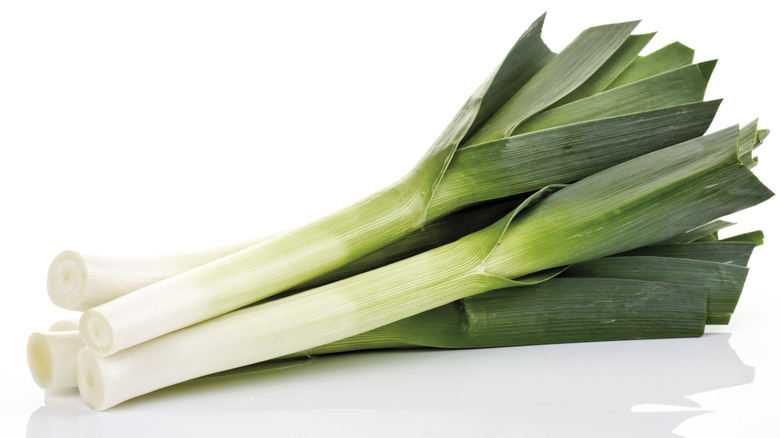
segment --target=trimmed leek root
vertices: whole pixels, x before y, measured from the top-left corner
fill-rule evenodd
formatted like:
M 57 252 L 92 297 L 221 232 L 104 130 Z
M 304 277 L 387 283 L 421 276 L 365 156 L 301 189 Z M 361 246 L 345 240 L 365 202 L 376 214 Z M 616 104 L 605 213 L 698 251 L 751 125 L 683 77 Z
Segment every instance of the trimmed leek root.
M 77 352 L 85 346 L 77 330 L 65 330 L 63 331 L 53 331 L 45 333 L 34 333 L 29 337 L 27 345 L 27 359 L 29 368 L 34 381 L 43 389 L 54 389 L 71 388 L 77 386 L 76 371 L 76 360 Z
M 27 356 L 28 366 L 34 381 L 43 389 L 57 389 L 77 387 L 76 364 L 76 353 L 85 346 L 78 333 L 78 320 L 58 320 L 51 325 L 48 332 L 30 334 L 27 345 Z
M 69 310 L 82 311 L 107 302 L 143 287 L 239 251 L 266 239 L 262 238 L 249 242 L 177 255 L 138 258 L 104 257 L 88 255 L 69 250 L 62 252 L 56 256 L 50 265 L 47 280 L 47 289 L 50 299 L 55 305 Z

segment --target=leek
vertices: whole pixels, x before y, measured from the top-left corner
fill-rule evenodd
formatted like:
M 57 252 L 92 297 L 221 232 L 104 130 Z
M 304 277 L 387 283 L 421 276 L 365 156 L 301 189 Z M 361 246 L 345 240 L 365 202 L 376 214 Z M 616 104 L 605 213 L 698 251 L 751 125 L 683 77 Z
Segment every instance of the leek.
M 496 223 L 456 241 L 378 269 L 277 300 L 239 310 L 163 336 L 104 357 L 91 347 L 80 350 L 78 357 L 78 384 L 84 402 L 94 409 L 106 409 L 128 399 L 170 385 L 204 375 L 304 351 L 363 333 L 457 300 L 493 290 L 538 283 L 559 274 L 564 266 L 664 241 L 733 212 L 761 203 L 773 196 L 739 159 L 740 131 L 733 127 L 644 155 L 604 170 L 563 188 L 554 187 L 540 191 Z M 104 327 L 90 328 L 91 319 L 82 319 L 81 328 L 97 334 Z M 644 281 L 617 279 L 625 282 Z
M 76 360 L 78 351 L 83 348 L 84 344 L 77 330 L 51 330 L 47 332 L 37 332 L 30 335 L 27 344 L 27 360 L 29 369 L 35 383 L 43 389 L 60 389 L 77 387 Z
M 54 389 L 72 388 L 77 387 L 76 364 L 76 353 L 85 346 L 78 331 L 78 321 L 70 320 L 59 320 L 52 323 L 47 332 L 35 332 L 29 336 L 26 349 L 28 366 L 34 382 L 40 387 L 47 390 Z
M 89 255 L 70 250 L 59 253 L 50 264 L 47 279 L 47 290 L 51 303 L 68 310 L 83 311 L 129 293 L 140 288 L 236 252 L 266 238 L 262 238 L 251 242 L 229 245 L 180 254 L 144 257 L 117 257 Z
M 392 243 L 442 217 L 473 204 L 534 191 L 551 184 L 569 183 L 628 159 L 685 139 L 654 135 L 630 126 L 652 110 L 656 116 L 716 107 L 716 102 L 700 102 L 709 71 L 697 65 L 688 69 L 686 86 L 675 82 L 675 93 L 662 94 L 672 100 L 684 94 L 686 102 L 671 100 L 665 104 L 652 100 L 653 92 L 644 93 L 649 105 L 622 106 L 619 112 L 600 118 L 591 113 L 586 119 L 560 117 L 562 125 L 517 136 L 511 135 L 536 115 L 588 101 L 600 106 L 606 103 L 598 95 L 617 92 L 626 87 L 663 87 L 665 82 L 646 79 L 602 92 L 609 84 L 595 76 L 603 75 L 610 80 L 620 77 L 620 71 L 646 38 L 629 37 L 636 23 L 622 23 L 588 29 L 557 55 L 552 53 L 540 39 L 542 19 L 537 20 L 519 40 L 493 75 L 475 92 L 416 167 L 409 174 L 382 191 L 318 221 L 178 275 L 165 279 L 86 311 L 80 327 L 85 343 L 101 354 L 106 355 L 245 306 L 321 277 Z M 593 132 L 600 132 L 599 141 L 608 137 L 606 126 L 621 117 L 626 124 L 622 136 L 604 140 L 620 145 L 615 150 L 592 154 L 595 149 L 571 142 L 579 137 L 583 121 L 591 121 Z M 493 169 L 498 150 L 515 160 L 504 164 L 506 178 L 496 179 L 499 168 Z M 687 140 L 700 135 L 707 126 L 679 130 Z M 572 93 L 580 99 L 556 107 Z M 542 175 L 534 172 L 540 162 L 548 162 Z M 632 147 L 644 142 L 646 149 Z
M 745 272 L 733 269 L 723 272 L 723 266 L 734 267 L 733 255 L 739 246 L 739 267 L 744 269 L 752 250 L 761 240 L 741 243 L 720 240 L 704 244 L 692 243 L 673 245 L 680 248 L 665 255 L 663 247 L 651 246 L 640 249 L 636 264 L 630 265 L 618 262 L 626 256 L 597 260 L 610 268 L 613 276 L 605 276 L 603 270 L 592 275 L 587 272 L 592 262 L 573 265 L 558 277 L 566 280 L 554 279 L 532 286 L 510 288 L 469 297 L 361 334 L 291 355 L 298 357 L 349 351 L 388 348 L 477 348 L 559 342 L 571 342 L 700 336 L 704 329 L 704 323 L 712 324 L 713 309 L 705 298 L 712 292 L 696 283 L 717 277 L 732 288 L 727 293 L 737 298 L 744 284 Z M 84 347 L 77 330 L 77 322 L 67 320 L 54 323 L 49 330 L 62 333 L 33 333 L 28 343 L 28 360 L 33 379 L 44 389 L 76 388 L 77 384 L 75 361 L 78 350 Z M 695 264 L 677 274 L 678 282 L 668 281 L 669 267 L 664 265 L 711 259 L 730 260 L 725 262 Z M 657 253 L 653 258 L 666 263 L 643 263 L 642 250 Z M 629 280 L 637 266 L 643 270 L 643 281 Z M 47 379 L 44 374 L 57 377 Z
M 477 348 L 587 341 L 619 340 L 699 336 L 704 332 L 705 324 L 727 324 L 726 320 L 716 320 L 718 310 L 711 307 L 708 298 L 711 291 L 697 281 L 712 282 L 715 276 L 727 286 L 720 287 L 720 293 L 738 298 L 744 285 L 748 259 L 756 245 L 762 243 L 760 239 L 743 241 L 721 240 L 705 243 L 677 244 L 672 250 L 667 246 L 647 246 L 636 250 L 636 264 L 627 264 L 622 260 L 633 258 L 625 253 L 615 257 L 596 259 L 603 267 L 609 267 L 612 275 L 592 271 L 592 261 L 574 264 L 557 277 L 538 284 L 503 289 L 468 297 L 361 334 L 297 353 L 292 356 L 313 355 L 368 349 L 429 347 L 440 348 Z M 678 272 L 674 280 L 669 279 L 669 266 L 678 263 L 689 268 Z M 633 278 L 636 266 L 643 270 L 643 280 Z M 656 253 L 650 264 L 643 253 Z M 732 260 L 735 253 L 741 254 L 738 261 Z M 710 263 L 689 263 L 703 260 Z
M 715 116 L 720 101 L 699 102 L 579 123 L 512 137 L 505 141 L 489 143 L 457 151 L 447 173 L 437 188 L 438 192 L 454 204 L 501 198 L 508 192 L 524 193 L 558 181 L 569 182 L 600 169 L 607 163 L 614 163 L 703 134 Z M 58 254 L 50 265 L 47 283 L 49 296 L 53 303 L 65 309 L 84 311 L 154 283 L 247 248 L 257 242 L 251 242 L 206 249 L 189 253 L 152 257 L 116 257 L 88 255 L 69 250 Z M 429 222 L 423 230 L 419 230 L 370 254 L 296 287 L 300 289 L 356 274 L 434 247 L 474 230 L 469 224 L 484 226 L 488 223 L 473 217 L 481 215 L 489 219 L 497 219 L 493 210 L 505 213 L 510 209 L 499 206 L 510 204 L 500 199 L 497 206 L 486 206 L 482 203 Z M 529 167 L 521 179 L 515 175 L 518 161 L 528 163 Z M 437 236 L 439 228 L 449 228 L 449 224 L 460 231 L 446 231 Z M 453 207 L 440 204 L 432 205 L 433 211 Z M 474 184 L 483 184 L 480 194 L 474 194 Z M 577 160 L 571 160 L 571 148 L 577 148 Z M 626 138 L 634 139 L 629 147 L 624 147 Z
M 28 361 L 34 378 L 43 388 L 74 384 L 73 358 L 77 356 L 75 381 L 87 406 L 102 410 L 142 394 L 192 378 L 276 358 L 359 349 L 427 347 L 468 348 L 544 343 L 700 335 L 706 324 L 727 324 L 736 307 L 747 273 L 746 264 L 761 232 L 720 240 L 721 217 L 764 201 L 773 195 L 748 170 L 757 164 L 752 152 L 767 136 L 754 122 L 705 135 L 720 102 L 702 100 L 716 61 L 693 64 L 692 49 L 674 43 L 646 56 L 638 56 L 653 35 L 631 35 L 636 21 L 589 28 L 559 53 L 554 53 L 541 41 L 542 16 L 520 38 L 504 60 L 470 98 L 411 172 L 378 193 L 304 227 L 243 245 L 185 255 L 169 264 L 156 258 L 129 262 L 65 252 L 53 261 L 49 277 L 50 298 L 58 305 L 85 310 L 78 331 L 34 333 L 28 341 Z

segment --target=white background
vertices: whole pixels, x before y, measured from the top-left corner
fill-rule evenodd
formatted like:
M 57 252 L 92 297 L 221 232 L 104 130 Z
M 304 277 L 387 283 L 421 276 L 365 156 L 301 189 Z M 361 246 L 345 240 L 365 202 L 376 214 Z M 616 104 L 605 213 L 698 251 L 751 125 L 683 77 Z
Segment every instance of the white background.
M 43 392 L 29 378 L 24 352 L 27 335 L 71 314 L 49 304 L 45 291 L 46 268 L 54 255 L 65 248 L 105 255 L 142 255 L 194 249 L 271 233 L 310 221 L 373 192 L 406 173 L 531 22 L 547 11 L 544 40 L 557 52 L 586 27 L 642 18 L 637 32 L 658 32 L 647 52 L 677 40 L 698 50 L 696 60 L 720 59 L 706 97 L 725 99 L 711 130 L 760 118 L 762 128 L 779 128 L 774 58 L 778 26 L 766 2 L 621 2 L 397 1 L 393 2 L 7 1 L 0 8 L 0 239 L 5 302 L 1 334 L 4 383 L 0 403 L 0 436 L 131 436 L 181 432 L 204 436 L 224 427 L 296 435 L 304 430 L 343 436 L 347 424 L 355 435 L 510 436 L 521 430 L 540 436 L 567 436 L 577 430 L 593 436 L 771 436 L 775 431 L 780 385 L 776 273 L 780 241 L 776 199 L 733 217 L 740 224 L 727 234 L 763 228 L 767 242 L 751 259 L 751 273 L 732 324 L 703 339 L 538 347 L 461 352 L 389 353 L 316 360 L 305 372 L 271 370 L 243 386 L 228 384 L 170 392 L 101 415 L 72 403 L 44 408 Z M 772 135 L 760 150 L 756 173 L 771 189 L 780 190 L 777 138 Z

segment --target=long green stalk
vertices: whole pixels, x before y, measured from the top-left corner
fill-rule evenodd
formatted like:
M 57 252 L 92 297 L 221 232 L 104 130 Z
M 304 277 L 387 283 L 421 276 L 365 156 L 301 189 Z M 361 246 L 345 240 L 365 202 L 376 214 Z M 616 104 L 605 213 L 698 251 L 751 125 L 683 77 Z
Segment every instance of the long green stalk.
M 557 168 L 545 178 L 532 177 L 543 183 L 533 188 L 524 172 L 513 172 L 510 180 L 492 180 L 492 173 L 450 172 L 458 163 L 455 159 L 459 147 L 485 142 L 479 133 L 483 126 L 491 126 L 490 140 L 513 143 L 505 139 L 525 120 L 553 105 L 585 84 L 600 72 L 615 76 L 613 68 L 602 68 L 623 45 L 637 23 L 623 23 L 588 29 L 559 54 L 553 55 L 541 40 L 541 18 L 520 39 L 497 70 L 472 96 L 415 168 L 398 182 L 351 206 L 310 224 L 197 268 L 150 285 L 85 312 L 80 331 L 86 343 L 101 354 L 109 354 L 266 298 L 326 274 L 402 238 L 436 219 L 475 203 L 518 194 L 518 186 L 524 191 L 539 189 L 551 183 L 562 183 Z M 463 197 L 439 188 L 455 174 L 474 185 L 471 197 Z M 540 157 L 518 154 L 515 168 L 532 170 Z M 591 173 L 624 160 L 606 154 L 600 165 L 587 167 Z M 579 163 L 581 158 L 573 148 L 567 156 L 569 163 Z M 655 147 L 666 146 L 668 138 L 656 138 Z M 480 167 L 477 158 L 458 165 Z M 697 88 L 707 80 L 703 77 L 690 86 Z M 493 157 L 480 155 L 481 159 L 489 160 Z M 625 137 L 623 145 L 632 143 Z M 646 151 L 634 151 L 634 156 Z
M 573 265 L 570 275 L 600 278 L 613 278 L 643 280 L 654 280 L 657 276 L 657 272 L 666 272 L 665 282 L 685 286 L 704 288 L 707 292 L 708 324 L 727 324 L 739 300 L 739 293 L 747 275 L 748 268 L 739 265 L 697 260 L 680 260 L 651 256 L 634 256 L 630 257 L 611 257 L 593 260 Z M 690 273 L 708 269 L 713 274 L 705 278 L 696 276 Z
M 648 234 L 654 235 L 656 241 L 667 239 L 694 227 L 690 222 L 693 218 L 709 218 L 698 223 L 705 223 L 749 205 L 763 201 L 771 192 L 756 189 L 754 185 L 757 181 L 738 157 L 739 129 L 733 127 L 623 163 L 572 185 L 548 197 L 543 204 L 518 218 L 508 230 L 505 243 L 499 246 L 486 262 L 489 272 L 512 278 L 519 275 L 560 265 L 559 243 L 566 240 L 568 246 L 576 242 L 578 250 L 571 253 L 567 264 L 604 256 L 605 245 L 611 252 L 619 252 L 642 246 Z M 667 207 L 666 226 L 654 233 L 661 212 L 647 214 L 646 208 L 654 205 Z M 686 184 L 694 179 L 698 184 Z
M 707 313 L 706 290 L 659 282 L 619 279 L 583 278 L 555 278 L 536 285 L 502 289 L 481 294 L 451 303 L 358 335 L 310 349 L 304 353 L 312 355 L 371 349 L 426 347 L 441 348 L 482 348 L 557 343 L 701 336 L 704 330 Z
M 230 313 L 104 357 L 87 347 L 79 352 L 79 389 L 86 404 L 96 409 L 105 409 L 137 395 L 192 378 L 298 352 L 363 333 L 453 301 L 497 289 L 537 283 L 560 272 L 560 267 L 660 242 L 731 213 L 757 204 L 773 196 L 738 158 L 739 129 L 734 127 L 638 157 L 593 175 L 564 188 L 543 190 L 495 224 L 448 244 L 384 267 L 301 293 Z
M 723 241 L 677 244 L 675 250 L 664 256 L 646 257 L 638 256 L 634 264 L 624 263 L 631 256 L 609 257 L 573 265 L 557 277 L 538 284 L 508 288 L 468 297 L 373 330 L 298 353 L 292 356 L 312 355 L 369 349 L 426 347 L 443 348 L 474 348 L 571 342 L 698 336 L 704 332 L 705 324 L 727 324 L 710 304 L 710 291 L 705 284 L 717 278 L 729 287 L 720 287 L 720 293 L 738 297 L 744 284 L 747 261 L 757 242 L 738 243 Z M 660 253 L 666 248 L 649 246 L 636 250 Z M 606 269 L 593 272 L 594 261 L 609 269 L 609 275 L 605 275 Z M 739 246 L 740 263 L 730 261 L 736 250 Z M 636 280 L 634 270 L 638 267 L 642 269 L 643 279 Z M 729 260 L 729 262 L 691 263 L 696 261 Z M 678 265 L 688 267 L 680 271 L 668 267 Z M 675 281 L 669 281 L 669 273 L 676 273 Z
M 296 287 L 304 289 L 369 270 L 443 244 L 483 227 L 511 209 L 503 198 L 490 206 L 478 202 L 502 197 L 509 193 L 525 193 L 553 183 L 574 181 L 615 163 L 704 134 L 716 114 L 720 101 L 693 103 L 557 127 L 456 151 L 445 177 L 439 184 L 429 212 L 433 218 L 464 203 L 479 204 L 428 222 L 424 228 L 344 266 Z M 264 237 L 253 241 L 181 254 L 132 258 L 88 255 L 69 250 L 58 254 L 51 264 L 47 281 L 49 297 L 53 303 L 66 309 L 84 311 L 154 283 L 242 250 L 269 238 Z M 517 162 L 525 162 L 528 168 L 522 178 L 516 177 Z M 577 161 L 572 159 L 572 149 L 576 150 Z M 475 191 L 475 184 L 481 184 L 481 190 Z M 632 139 L 630 146 L 626 147 L 626 139 Z

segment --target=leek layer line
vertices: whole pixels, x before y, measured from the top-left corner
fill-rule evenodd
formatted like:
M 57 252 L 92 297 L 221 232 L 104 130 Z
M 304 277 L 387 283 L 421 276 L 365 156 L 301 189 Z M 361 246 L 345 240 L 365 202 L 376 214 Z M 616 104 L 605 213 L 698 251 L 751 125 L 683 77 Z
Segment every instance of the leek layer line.
M 496 223 L 449 244 L 389 265 L 314 289 L 234 312 L 169 334 L 103 358 L 90 348 L 81 349 L 78 360 L 79 388 L 86 405 L 102 410 L 128 399 L 185 380 L 310 349 L 368 331 L 463 298 L 498 289 L 537 283 L 557 274 L 560 267 L 661 242 L 719 218 L 765 201 L 773 195 L 738 158 L 739 128 L 734 127 L 650 153 L 602 171 L 566 187 L 541 191 Z M 177 351 L 173 364 L 170 351 Z

